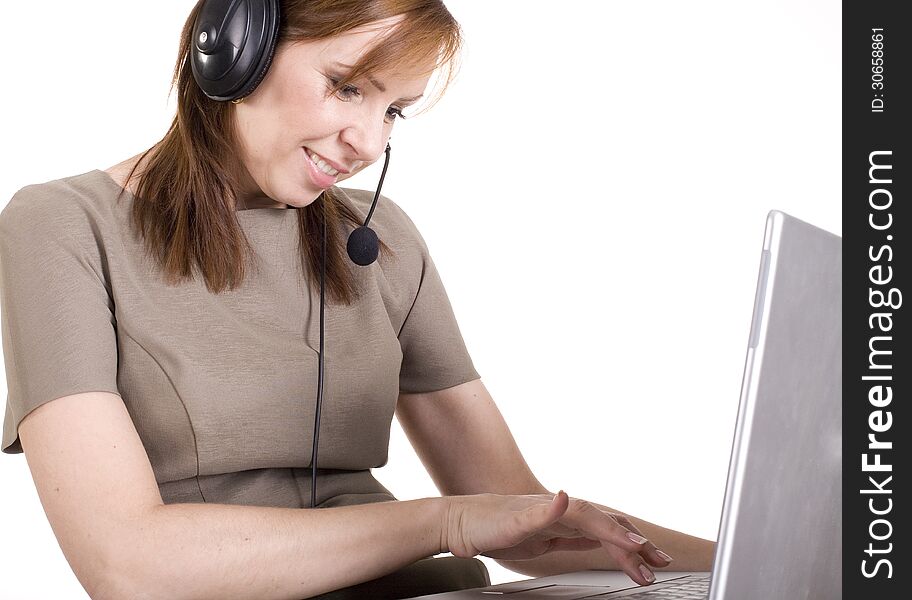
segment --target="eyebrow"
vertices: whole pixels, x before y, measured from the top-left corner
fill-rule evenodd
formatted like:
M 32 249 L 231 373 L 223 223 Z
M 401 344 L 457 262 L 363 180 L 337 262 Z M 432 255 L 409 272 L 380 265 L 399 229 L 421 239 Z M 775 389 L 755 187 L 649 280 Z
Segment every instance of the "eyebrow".
M 369 74 L 365 76 L 379 91 L 384 92 L 386 91 L 386 87 Z M 399 101 L 412 103 L 423 97 L 423 93 L 416 96 L 399 98 Z M 336 66 L 347 69 L 352 69 L 355 65 L 349 65 L 337 61 L 333 63 Z

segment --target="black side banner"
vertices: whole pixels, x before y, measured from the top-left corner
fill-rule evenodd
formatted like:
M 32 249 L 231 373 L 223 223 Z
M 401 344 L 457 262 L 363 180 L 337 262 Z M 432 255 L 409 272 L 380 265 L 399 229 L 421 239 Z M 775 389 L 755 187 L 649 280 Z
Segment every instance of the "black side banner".
M 910 466 L 912 431 L 908 406 L 912 392 L 912 358 L 909 354 L 909 309 L 906 304 L 912 265 L 909 254 L 912 220 L 909 209 L 912 173 L 912 156 L 909 151 L 912 102 L 910 94 L 912 25 L 898 0 L 867 2 L 855 0 L 843 3 L 843 166 L 843 491 L 843 597 L 849 599 L 895 599 L 912 597 L 912 567 L 909 563 Z

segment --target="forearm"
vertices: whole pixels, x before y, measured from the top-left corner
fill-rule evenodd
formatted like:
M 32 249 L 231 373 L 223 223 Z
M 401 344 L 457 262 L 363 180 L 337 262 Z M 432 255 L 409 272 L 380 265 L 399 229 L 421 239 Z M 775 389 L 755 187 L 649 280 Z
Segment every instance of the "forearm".
M 442 529 L 447 506 L 441 497 L 320 509 L 296 509 L 209 504 L 176 504 L 160 506 L 142 528 L 128 564 L 120 564 L 121 569 L 134 575 L 128 586 L 132 598 L 203 599 L 223 599 L 298 600 L 377 578 L 426 557 L 446 551 L 442 546 Z
M 662 527 L 614 509 L 593 502 L 601 510 L 627 516 L 646 538 L 655 544 L 657 548 L 669 555 L 674 559 L 667 568 L 652 567 L 655 570 L 688 571 L 711 571 L 715 547 L 714 542 Z M 559 551 L 546 554 L 534 559 L 514 561 L 498 560 L 499 564 L 515 572 L 534 577 L 538 577 L 583 570 L 621 570 L 613 558 L 602 548 L 585 551 Z

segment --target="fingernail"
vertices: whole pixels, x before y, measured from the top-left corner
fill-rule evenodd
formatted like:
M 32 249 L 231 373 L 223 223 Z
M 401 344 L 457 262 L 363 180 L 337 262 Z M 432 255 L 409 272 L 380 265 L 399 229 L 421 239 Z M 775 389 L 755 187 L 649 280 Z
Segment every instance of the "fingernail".
M 632 532 L 628 532 L 627 537 L 634 542 L 640 544 L 645 544 L 648 540 L 642 536 Z
M 673 558 L 664 552 L 658 549 L 656 549 L 657 554 L 664 559 L 670 562 L 673 561 Z
M 647 581 L 651 582 L 655 581 L 655 577 L 651 570 L 647 568 L 644 564 L 640 564 L 639 569 L 643 576 Z

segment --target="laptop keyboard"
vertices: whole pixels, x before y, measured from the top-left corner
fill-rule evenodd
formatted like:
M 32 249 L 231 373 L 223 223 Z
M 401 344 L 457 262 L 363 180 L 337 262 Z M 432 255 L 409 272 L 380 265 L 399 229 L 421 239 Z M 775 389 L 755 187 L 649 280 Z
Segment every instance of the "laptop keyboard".
M 687 577 L 681 580 L 675 580 L 653 584 L 638 590 L 633 590 L 620 593 L 615 592 L 586 597 L 585 600 L 595 600 L 600 598 L 611 599 L 622 597 L 626 599 L 659 600 L 704 600 L 708 597 L 710 581 L 710 576 L 700 576 L 698 577 Z

